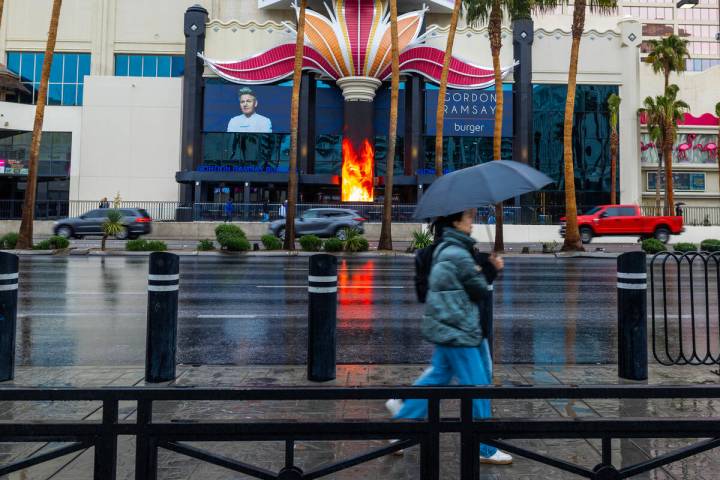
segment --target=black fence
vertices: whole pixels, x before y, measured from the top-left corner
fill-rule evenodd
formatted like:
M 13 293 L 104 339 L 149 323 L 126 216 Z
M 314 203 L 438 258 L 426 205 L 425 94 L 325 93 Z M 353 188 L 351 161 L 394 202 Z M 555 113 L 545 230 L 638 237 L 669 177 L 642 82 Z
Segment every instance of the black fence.
M 650 311 L 652 330 L 652 348 L 655 359 L 662 365 L 711 365 L 720 364 L 720 314 L 718 308 L 718 300 L 720 296 L 720 253 L 691 252 L 685 253 L 663 252 L 654 256 L 650 263 Z
M 419 445 L 419 478 L 437 480 L 440 475 L 440 434 L 460 435 L 460 479 L 479 478 L 479 443 L 491 445 L 516 455 L 586 478 L 601 480 L 628 478 L 720 446 L 720 418 L 658 418 L 633 402 L 621 403 L 620 416 L 616 418 L 581 417 L 472 419 L 472 400 L 476 398 L 501 399 L 662 399 L 679 398 L 720 399 L 720 386 L 601 385 L 597 386 L 527 386 L 418 388 L 277 388 L 231 389 L 205 388 L 0 389 L 0 401 L 25 402 L 101 402 L 102 421 L 3 421 L 0 425 L 0 442 L 57 442 L 65 445 L 0 467 L 0 475 L 12 473 L 74 452 L 94 448 L 94 479 L 113 480 L 117 477 L 118 436 L 135 437 L 135 479 L 157 479 L 159 449 L 165 449 L 256 478 L 293 480 L 321 478 L 397 451 Z M 429 400 L 429 416 L 421 421 L 305 421 L 275 419 L 254 421 L 242 420 L 205 420 L 178 418 L 174 411 L 172 421 L 153 421 L 155 402 L 238 402 L 281 401 L 376 401 L 388 398 L 421 398 Z M 339 461 L 317 466 L 304 472 L 295 462 L 294 447 L 297 441 L 371 440 L 399 440 Z M 185 442 L 256 442 L 283 441 L 286 449 L 278 452 L 285 467 L 274 471 L 210 452 Z M 627 438 L 693 438 L 708 439 L 620 469 L 612 464 L 612 440 Z M 512 444 L 513 439 L 601 439 L 601 454 L 597 464 L 591 468 Z M 137 421 L 119 421 L 118 412 L 120 401 L 137 402 Z M 447 418 L 441 415 L 440 401 L 460 401 L 460 416 Z

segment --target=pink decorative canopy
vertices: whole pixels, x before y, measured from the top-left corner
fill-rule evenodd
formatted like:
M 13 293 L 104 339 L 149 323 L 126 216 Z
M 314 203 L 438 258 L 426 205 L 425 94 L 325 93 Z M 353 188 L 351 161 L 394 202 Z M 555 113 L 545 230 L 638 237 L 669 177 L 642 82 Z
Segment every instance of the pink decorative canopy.
M 311 10 L 306 10 L 306 24 L 303 69 L 320 73 L 336 80 L 347 76 L 366 76 L 385 80 L 391 76 L 391 54 L 390 23 L 387 5 L 381 0 L 334 0 L 331 8 L 326 5 L 327 17 Z M 227 61 L 212 60 L 201 55 L 211 69 L 223 78 L 236 83 L 255 84 L 270 83 L 292 75 L 293 70 L 295 43 L 286 43 L 272 48 L 255 56 L 241 60 Z M 398 36 L 400 51 L 400 71 L 420 74 L 437 83 L 440 79 L 444 54 L 443 50 L 422 44 L 427 34 L 420 35 L 425 9 L 404 14 L 398 17 Z M 447 84 L 451 88 L 482 88 L 494 84 L 493 69 L 477 66 L 453 56 Z M 503 77 L 511 70 L 513 66 L 502 69 Z

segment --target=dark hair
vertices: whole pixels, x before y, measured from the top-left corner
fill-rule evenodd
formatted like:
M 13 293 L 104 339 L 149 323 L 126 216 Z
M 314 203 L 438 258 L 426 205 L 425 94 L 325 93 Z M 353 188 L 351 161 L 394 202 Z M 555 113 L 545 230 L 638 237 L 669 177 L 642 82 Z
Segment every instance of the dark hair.
M 257 97 L 253 90 L 247 87 L 244 87 L 239 89 L 238 95 L 238 99 L 239 99 L 244 95 L 248 95 L 253 96 L 253 98 L 257 99 Z
M 441 241 L 444 230 L 449 227 L 453 227 L 453 223 L 461 220 L 463 216 L 464 212 L 458 212 L 442 217 L 438 217 L 434 220 L 430 226 L 430 230 L 434 236 L 434 242 L 437 243 Z

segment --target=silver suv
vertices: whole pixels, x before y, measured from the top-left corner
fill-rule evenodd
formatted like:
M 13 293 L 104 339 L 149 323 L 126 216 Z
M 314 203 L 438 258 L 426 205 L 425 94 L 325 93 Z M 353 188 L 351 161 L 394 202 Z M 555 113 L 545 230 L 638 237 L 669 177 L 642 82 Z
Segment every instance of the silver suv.
M 366 220 L 357 211 L 349 209 L 333 208 L 314 208 L 306 211 L 300 215 L 295 220 L 295 232 L 297 236 L 306 235 L 316 235 L 320 237 L 329 237 L 336 236 L 342 239 L 347 228 L 354 228 L 358 230 L 360 234 L 364 233 L 363 225 Z M 285 234 L 285 218 L 271 222 L 269 225 L 269 232 L 274 235 L 280 238 L 284 238 Z

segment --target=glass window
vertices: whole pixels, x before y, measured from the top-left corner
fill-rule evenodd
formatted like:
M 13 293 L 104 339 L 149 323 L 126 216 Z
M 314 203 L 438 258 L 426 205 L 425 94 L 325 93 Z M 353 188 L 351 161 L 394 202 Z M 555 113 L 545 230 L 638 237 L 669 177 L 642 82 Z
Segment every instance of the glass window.
M 631 207 L 623 207 L 619 209 L 620 211 L 620 216 L 635 216 L 636 212 L 635 208 Z
M 67 53 L 57 52 L 53 55 L 48 88 L 48 96 L 46 101 L 48 105 L 64 105 L 69 106 L 82 105 L 82 95 L 78 94 L 78 90 L 82 88 L 84 76 L 90 74 L 90 54 L 82 53 Z M 38 52 L 8 52 L 7 57 L 9 70 L 19 75 L 21 80 L 33 95 L 21 96 L 19 100 L 31 103 L 36 103 L 42 72 L 42 65 L 44 58 L 44 53 Z
M 705 173 L 673 172 L 673 189 L 676 191 L 692 191 L 701 192 L 705 191 Z M 647 172 L 647 191 L 655 191 L 656 188 L 657 172 Z M 665 176 L 660 174 L 660 189 L 664 191 L 665 183 Z
M 622 216 L 622 208 L 612 207 L 607 209 L 606 209 L 603 215 L 605 217 L 613 217 Z
M 184 56 L 158 55 L 135 55 L 117 54 L 115 57 L 115 76 L 159 77 L 179 77 L 183 75 L 184 71 Z

